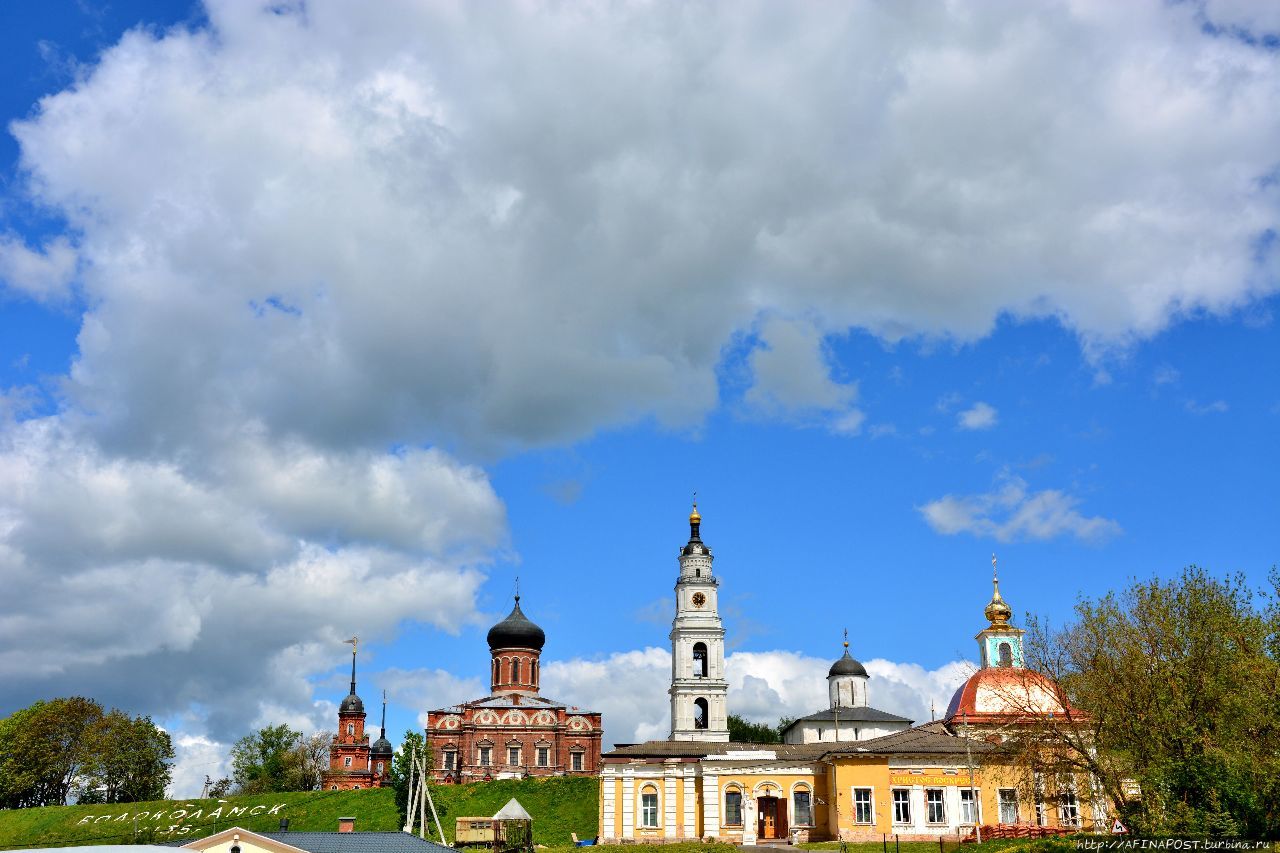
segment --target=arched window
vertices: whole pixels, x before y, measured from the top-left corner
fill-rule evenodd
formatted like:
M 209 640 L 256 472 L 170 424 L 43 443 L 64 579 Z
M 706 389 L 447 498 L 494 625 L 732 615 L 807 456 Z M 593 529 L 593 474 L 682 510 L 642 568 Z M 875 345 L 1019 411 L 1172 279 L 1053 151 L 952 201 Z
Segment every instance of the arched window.
M 378 774 L 382 774 L 384 767 L 384 761 L 378 761 L 376 765 L 376 771 Z
M 742 813 L 742 790 L 735 786 L 731 786 L 726 789 L 725 795 L 724 824 L 728 826 L 739 826 L 743 824 Z
M 655 785 L 646 785 L 641 789 L 640 798 L 640 826 L 644 828 L 658 828 L 658 791 Z
M 707 729 L 709 724 L 709 710 L 706 698 L 699 698 L 694 701 L 694 728 L 699 729 Z
M 493 680 L 496 684 L 496 682 L 500 681 L 500 662 L 496 657 L 493 661 Z
M 708 652 L 706 644 L 702 642 L 696 642 L 693 647 L 692 657 L 693 663 L 693 675 L 696 677 L 708 677 Z
M 998 647 L 999 661 L 999 666 L 1004 667 L 1008 667 L 1012 665 L 1012 653 L 1011 644 L 1007 642 L 1001 642 Z
M 797 785 L 793 791 L 793 825 L 802 826 L 812 826 L 812 804 L 811 793 L 807 785 Z
M 532 685 L 535 689 L 538 687 L 539 669 L 539 661 L 535 660 L 531 663 L 532 673 Z
M 520 663 L 519 659 L 513 659 L 511 662 L 511 679 L 513 683 L 518 683 L 520 676 Z
M 354 724 L 348 722 L 347 729 L 347 735 L 354 735 L 355 731 Z

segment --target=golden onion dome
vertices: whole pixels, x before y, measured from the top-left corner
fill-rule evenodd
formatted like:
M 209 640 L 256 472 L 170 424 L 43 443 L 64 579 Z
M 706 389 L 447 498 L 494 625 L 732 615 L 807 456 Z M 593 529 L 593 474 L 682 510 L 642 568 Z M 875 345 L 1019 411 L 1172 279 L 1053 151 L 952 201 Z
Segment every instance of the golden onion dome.
M 701 518 L 697 508 L 697 504 L 694 502 L 689 518 L 690 524 L 700 524 Z
M 990 623 L 991 627 L 1003 627 L 1008 625 L 1013 611 L 1001 596 L 998 585 L 998 579 L 993 578 L 993 586 L 994 590 L 992 599 L 985 607 L 984 614 Z

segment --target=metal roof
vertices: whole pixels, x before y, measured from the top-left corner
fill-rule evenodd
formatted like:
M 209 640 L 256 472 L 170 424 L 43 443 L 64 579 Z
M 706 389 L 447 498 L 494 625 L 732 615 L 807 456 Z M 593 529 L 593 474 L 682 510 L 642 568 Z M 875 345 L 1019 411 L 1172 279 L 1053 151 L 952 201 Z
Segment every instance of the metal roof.
M 269 832 L 256 834 L 314 853 L 454 853 L 452 849 L 408 833 L 399 832 L 323 832 L 289 831 L 285 832 Z

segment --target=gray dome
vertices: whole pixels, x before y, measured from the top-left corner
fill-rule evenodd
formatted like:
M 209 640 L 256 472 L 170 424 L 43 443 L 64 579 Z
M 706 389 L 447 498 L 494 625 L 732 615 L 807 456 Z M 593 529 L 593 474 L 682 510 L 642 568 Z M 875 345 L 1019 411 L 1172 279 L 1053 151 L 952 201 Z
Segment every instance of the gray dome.
M 371 754 L 375 756 L 390 757 L 393 752 L 392 746 L 383 733 L 373 744 L 371 748 Z
M 353 692 L 344 698 L 340 705 L 339 710 L 339 714 L 352 713 L 364 713 L 364 708 L 362 700 Z
M 852 676 L 869 677 L 868 673 L 862 664 L 858 661 L 850 656 L 846 647 L 843 657 L 832 664 L 827 677 L 854 675 Z
M 545 635 L 542 629 L 527 618 L 520 609 L 519 601 L 520 597 L 516 595 L 514 608 L 506 618 L 492 627 L 487 634 L 488 644 L 491 650 L 514 648 L 529 648 L 541 651 L 545 643 Z

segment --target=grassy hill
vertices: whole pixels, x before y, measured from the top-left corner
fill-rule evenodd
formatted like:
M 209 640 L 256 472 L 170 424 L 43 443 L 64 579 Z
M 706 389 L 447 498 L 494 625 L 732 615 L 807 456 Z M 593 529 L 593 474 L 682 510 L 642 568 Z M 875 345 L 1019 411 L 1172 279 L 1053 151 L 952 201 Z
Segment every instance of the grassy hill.
M 53 807 L 0 811 L 0 849 L 98 844 L 160 843 L 173 840 L 199 838 L 234 825 L 257 831 L 277 831 L 281 817 L 289 820 L 292 831 L 335 831 L 340 816 L 355 816 L 357 831 L 398 831 L 402 825 L 391 788 L 345 792 L 320 791 L 211 799 L 199 799 L 111 805 Z M 550 846 L 569 845 L 571 831 L 582 837 L 594 837 L 597 825 L 598 779 L 591 778 L 553 778 L 542 780 L 498 780 L 487 783 L 432 787 L 431 791 L 447 838 L 452 842 L 454 818 L 462 816 L 488 816 L 494 813 L 515 796 L 534 818 L 534 842 Z

